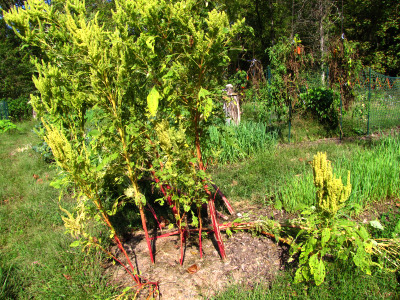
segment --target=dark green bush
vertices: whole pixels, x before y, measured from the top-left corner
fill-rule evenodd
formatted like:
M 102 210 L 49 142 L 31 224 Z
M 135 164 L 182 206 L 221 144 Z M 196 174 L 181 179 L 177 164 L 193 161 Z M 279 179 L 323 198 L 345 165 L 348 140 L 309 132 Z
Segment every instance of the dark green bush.
M 310 89 L 305 93 L 300 94 L 300 98 L 307 111 L 313 115 L 322 124 L 326 126 L 330 129 L 334 129 L 338 127 L 339 122 L 338 121 L 339 98 L 339 94 L 331 89 L 321 87 L 323 88 L 318 88 Z
M 32 106 L 28 103 L 29 99 L 25 97 L 21 96 L 19 98 L 13 99 L 9 98 L 6 100 L 8 104 L 8 111 L 9 117 L 13 120 L 21 120 L 30 118 L 32 115 Z

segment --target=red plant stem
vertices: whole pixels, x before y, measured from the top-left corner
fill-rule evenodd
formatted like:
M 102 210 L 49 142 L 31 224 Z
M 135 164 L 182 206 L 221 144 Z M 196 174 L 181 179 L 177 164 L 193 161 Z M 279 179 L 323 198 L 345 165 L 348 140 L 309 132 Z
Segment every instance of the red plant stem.
M 150 240 L 147 228 L 145 214 L 142 206 L 141 205 L 139 209 L 140 211 L 141 219 L 143 228 L 145 232 L 145 236 L 147 244 L 148 247 L 151 260 L 152 263 L 154 263 L 154 258 L 153 254 Z
M 225 220 L 228 220 L 228 217 L 216 210 L 216 213 L 217 217 Z
M 183 250 L 184 236 L 183 237 L 184 233 L 183 230 L 180 230 L 180 265 L 183 265 L 183 258 L 184 254 Z
M 162 232 L 162 228 L 160 222 L 159 222 L 155 212 L 151 205 L 149 203 L 145 204 L 147 205 L 148 209 L 153 215 L 153 216 L 155 219 L 161 232 Z
M 224 246 L 218 225 L 218 221 L 217 220 L 215 207 L 214 200 L 211 193 L 208 188 L 207 183 L 203 179 L 204 185 L 204 189 L 207 194 L 209 198 L 208 204 L 211 218 L 213 225 L 215 238 L 216 238 L 220 253 L 222 259 L 225 259 L 226 257 Z M 197 160 L 198 165 L 200 170 L 205 171 L 207 170 L 203 163 L 200 142 L 199 127 L 198 129 L 200 118 L 200 114 L 198 110 L 194 111 L 194 118 L 195 140 L 195 144 Z
M 212 183 L 211 184 L 216 191 L 222 199 L 229 212 L 231 215 L 234 214 L 234 211 L 227 198 L 226 197 L 219 188 L 218 186 Z
M 151 173 L 156 183 L 159 184 L 160 189 L 165 198 L 166 198 L 168 205 L 172 206 L 172 210 L 175 217 L 179 214 L 178 213 L 176 206 L 172 201 L 171 197 L 167 195 L 166 191 L 163 184 L 160 183 L 160 181 L 156 175 L 154 170 L 153 169 L 151 164 L 149 164 L 150 169 L 152 169 Z M 168 185 L 166 185 L 166 189 L 170 189 L 172 188 Z M 178 219 L 180 218 L 175 218 Z
M 201 207 L 199 207 L 198 210 L 199 229 L 199 245 L 200 257 L 201 259 L 203 255 L 202 248 L 202 228 L 201 211 Z
M 209 199 L 208 206 L 209 206 L 210 214 L 214 229 L 214 233 L 220 252 L 221 258 L 223 259 L 227 258 L 226 257 L 224 246 L 220 232 L 218 222 L 216 217 L 216 213 L 215 208 L 214 199 L 210 197 Z
M 106 253 L 114 260 L 119 263 L 134 280 L 138 285 L 140 289 L 141 286 L 141 282 L 137 274 L 132 274 L 132 273 L 117 257 L 107 250 L 102 247 L 101 245 L 97 244 L 97 245 L 102 251 Z M 114 236 L 114 238 L 116 241 L 118 240 L 117 244 L 119 249 L 124 252 L 123 247 L 120 246 L 120 242 L 118 238 L 119 237 Z
M 186 230 L 181 228 L 181 219 L 177 207 L 175 203 L 173 203 L 171 196 L 168 196 L 163 184 L 161 184 L 159 179 L 157 177 L 154 170 L 151 170 L 152 174 L 157 184 L 159 184 L 160 188 L 161 191 L 166 199 L 169 206 L 172 206 L 172 210 L 175 218 L 177 221 L 177 225 L 179 229 L 179 232 L 181 236 L 181 246 L 180 253 L 181 251 L 180 263 L 182 266 L 183 260 L 183 239 L 185 239 L 184 235 Z M 170 185 L 166 185 L 166 189 L 171 189 Z M 151 165 L 150 163 L 150 167 L 152 167 Z
M 95 200 L 94 202 L 98 209 L 101 213 L 104 220 L 107 225 L 114 233 L 114 239 L 116 242 L 118 247 L 122 252 L 127 260 L 132 272 L 135 272 L 135 269 L 128 255 L 123 247 L 121 242 L 116 233 L 115 232 L 114 228 L 111 223 L 103 207 L 101 202 Z M 133 278 L 136 283 L 140 285 L 141 283 L 140 279 L 136 273 L 132 278 Z M 121 263 L 124 267 L 126 270 L 126 267 Z M 87 195 L 91 195 L 88 192 Z M 128 272 L 131 274 L 133 273 Z

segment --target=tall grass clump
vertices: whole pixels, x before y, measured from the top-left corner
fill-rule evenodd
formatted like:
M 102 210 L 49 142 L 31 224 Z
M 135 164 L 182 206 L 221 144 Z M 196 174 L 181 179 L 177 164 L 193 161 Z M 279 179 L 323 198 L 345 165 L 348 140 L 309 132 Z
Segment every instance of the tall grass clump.
M 399 197 L 400 193 L 400 142 L 399 135 L 385 137 L 381 140 L 376 142 L 370 147 L 359 149 L 349 155 L 343 155 L 335 160 L 333 165 L 338 175 L 344 178 L 348 169 L 352 175 L 351 181 L 352 187 L 352 192 L 348 201 L 347 207 L 351 209 L 360 210 L 367 205 L 375 201 L 389 197 Z M 276 189 L 276 202 L 278 206 L 283 206 L 286 210 L 291 211 L 307 206 L 314 205 L 315 199 L 315 190 L 313 186 L 312 168 L 305 164 L 302 173 L 295 176 L 289 171 L 285 176 L 284 184 Z
M 358 150 L 353 156 L 351 160 L 342 159 L 336 164 L 340 170 L 344 170 L 349 169 L 353 175 L 352 181 L 353 191 L 348 202 L 363 206 L 377 200 L 389 197 L 399 197 L 400 191 L 400 135 L 385 137 L 370 149 L 364 151 Z
M 206 155 L 211 163 L 233 163 L 247 158 L 260 151 L 273 149 L 277 143 L 277 131 L 268 131 L 268 127 L 265 123 L 249 121 L 245 121 L 238 126 L 233 125 L 211 126 L 208 131 L 209 139 L 209 143 L 206 149 Z

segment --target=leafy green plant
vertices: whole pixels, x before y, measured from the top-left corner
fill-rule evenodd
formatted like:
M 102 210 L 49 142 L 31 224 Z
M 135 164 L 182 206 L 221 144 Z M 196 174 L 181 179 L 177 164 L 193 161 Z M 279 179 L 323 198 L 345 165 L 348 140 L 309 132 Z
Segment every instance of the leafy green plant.
M 249 157 L 262 150 L 272 150 L 277 142 L 277 135 L 276 131 L 269 131 L 268 127 L 265 123 L 248 121 L 246 122 L 242 122 L 238 126 L 224 125 L 219 127 L 215 126 L 209 127 L 208 131 L 209 137 L 209 147 L 205 148 L 205 156 L 210 164 L 221 163 L 232 163 Z
M 339 95 L 331 89 L 324 88 L 318 88 L 310 89 L 305 93 L 300 94 L 300 98 L 303 104 L 308 111 L 317 118 L 320 122 L 328 127 L 333 130 L 338 127 L 339 121 L 339 116 L 338 112 L 339 106 Z
M 342 207 L 349 197 L 351 192 L 350 175 L 348 171 L 347 185 L 343 185 L 341 178 L 335 178 L 332 170 L 331 163 L 327 161 L 326 154 L 319 153 L 314 157 L 313 164 L 314 183 L 317 189 L 316 194 L 316 206 L 308 210 L 303 211 L 304 220 L 300 220 L 299 224 L 302 228 L 296 236 L 295 242 L 299 240 L 297 244 L 292 245 L 291 250 L 292 256 L 299 253 L 299 266 L 295 276 L 295 282 L 307 281 L 314 280 L 317 286 L 324 282 L 326 274 L 326 268 L 324 258 L 328 255 L 332 255 L 337 259 L 345 261 L 352 259 L 355 265 L 367 274 L 371 275 L 371 267 L 380 265 L 372 260 L 374 242 L 364 226 L 360 225 L 353 221 L 337 217 L 338 210 Z
M 372 235 L 376 238 L 388 238 L 390 239 L 395 238 L 399 238 L 400 236 L 400 216 L 397 212 L 392 209 L 387 212 L 383 213 L 380 217 L 379 222 L 380 220 L 381 227 L 371 226 Z M 375 222 L 377 221 L 373 221 L 371 222 Z
M 248 81 L 248 77 L 246 71 L 242 70 L 237 70 L 235 74 L 229 78 L 228 83 L 232 84 L 234 86 L 234 90 L 239 93 L 241 93 L 241 91 L 247 87 Z
M 14 120 L 18 120 L 27 119 L 31 117 L 32 115 L 32 107 L 29 103 L 29 99 L 25 97 L 22 96 L 15 99 L 7 98 L 9 116 Z
M 144 208 L 148 203 L 140 180 L 150 176 L 163 196 L 163 202 L 168 203 L 174 214 L 183 245 L 187 225 L 186 216 L 191 213 L 194 225 L 200 226 L 199 243 L 201 247 L 201 205 L 206 203 L 209 207 L 215 235 L 222 259 L 225 253 L 217 222 L 213 195 L 209 190 L 210 179 L 207 175 L 202 153 L 208 121 L 213 114 L 214 103 L 222 80 L 220 75 L 229 62 L 228 50 L 244 26 L 244 19 L 230 24 L 227 14 L 192 0 L 174 2 L 164 1 L 115 1 L 116 9 L 106 29 L 96 17 L 89 18 L 83 1 L 69 0 L 56 5 L 29 0 L 24 10 L 14 8 L 4 16 L 9 25 L 19 28 L 15 32 L 29 44 L 39 46 L 48 56 L 46 61 L 36 58 L 35 65 L 38 74 L 34 81 L 41 95 L 31 97 L 33 108 L 41 115 L 46 131 L 45 140 L 66 177 L 55 184 L 61 186 L 66 182 L 74 182 L 77 188 L 75 196 L 77 205 L 73 212 L 65 212 L 64 220 L 69 233 L 79 239 L 72 245 L 105 250 L 94 236 L 85 230 L 89 219 L 99 220 L 108 226 L 110 234 L 128 262 L 129 268 L 121 263 L 139 289 L 151 284 L 157 290 L 157 283 L 142 281 L 125 251 L 111 219 L 126 203 L 135 204 L 139 211 L 151 259 L 154 263 Z M 116 256 L 106 251 L 114 260 L 121 262 Z
M 292 40 L 286 39 L 282 39 L 269 49 L 268 50 L 269 56 L 271 63 L 271 69 L 273 70 L 271 83 L 268 85 L 269 101 L 270 105 L 274 110 L 280 119 L 288 114 L 290 106 L 294 107 L 298 101 L 298 96 L 301 86 L 304 81 L 304 74 L 312 59 L 311 55 L 304 53 L 304 47 L 301 43 L 301 41 L 297 36 Z
M 337 37 L 331 40 L 329 48 L 329 54 L 327 58 L 329 66 L 329 76 L 330 86 L 332 87 L 338 86 L 343 99 L 343 105 L 346 110 L 350 108 L 355 99 L 354 86 L 362 66 L 357 54 L 357 43 L 341 37 Z
M 16 125 L 9 120 L 7 119 L 4 119 L 0 120 L 0 133 L 3 133 L 13 129 L 16 129 L 17 127 Z

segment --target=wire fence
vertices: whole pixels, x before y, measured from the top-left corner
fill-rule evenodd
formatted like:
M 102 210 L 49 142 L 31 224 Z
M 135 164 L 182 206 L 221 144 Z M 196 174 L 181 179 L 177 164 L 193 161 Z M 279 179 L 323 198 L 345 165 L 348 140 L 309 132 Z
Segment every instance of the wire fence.
M 342 139 L 343 136 L 367 135 L 380 130 L 388 129 L 400 126 L 400 77 L 391 77 L 375 72 L 369 68 L 363 70 L 355 81 L 343 83 L 342 88 L 336 86 L 340 95 L 340 104 L 337 110 L 339 110 L 339 120 L 338 133 Z M 298 93 L 304 93 L 311 89 L 325 87 L 329 87 L 329 69 L 325 68 L 318 71 L 311 70 L 307 73 L 302 75 L 301 83 L 298 88 Z M 287 124 L 288 133 L 287 138 L 290 143 L 291 134 L 296 125 L 291 123 L 296 112 L 292 110 L 292 105 L 289 105 Z M 353 99 L 346 108 L 343 104 L 343 95 L 340 93 L 347 84 L 352 92 Z M 274 72 L 268 67 L 265 72 L 267 88 L 274 83 Z M 267 121 L 271 124 L 271 118 Z
M 370 69 L 363 71 L 359 78 L 359 82 L 356 83 L 355 90 L 357 94 L 356 100 L 352 108 L 353 115 L 354 115 L 353 119 L 358 119 L 359 124 L 362 134 L 369 134 L 374 131 L 392 128 L 400 125 L 400 77 L 391 77 L 380 74 Z
M 9 118 L 8 107 L 7 102 L 3 100 L 4 101 L 0 101 L 0 120 L 4 119 L 8 119 Z

